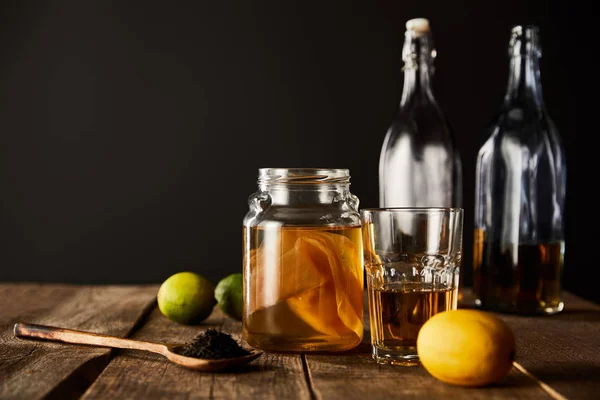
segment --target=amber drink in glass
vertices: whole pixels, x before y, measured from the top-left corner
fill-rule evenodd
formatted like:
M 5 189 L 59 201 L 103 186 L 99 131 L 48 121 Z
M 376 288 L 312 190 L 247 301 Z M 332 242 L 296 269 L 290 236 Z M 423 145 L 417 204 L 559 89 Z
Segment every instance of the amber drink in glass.
M 395 208 L 362 210 L 365 263 L 369 304 L 370 328 L 373 358 L 379 363 L 410 366 L 419 364 L 416 344 L 419 330 L 427 320 L 439 312 L 456 309 L 458 304 L 459 270 L 462 254 L 462 236 L 463 210 L 459 208 Z

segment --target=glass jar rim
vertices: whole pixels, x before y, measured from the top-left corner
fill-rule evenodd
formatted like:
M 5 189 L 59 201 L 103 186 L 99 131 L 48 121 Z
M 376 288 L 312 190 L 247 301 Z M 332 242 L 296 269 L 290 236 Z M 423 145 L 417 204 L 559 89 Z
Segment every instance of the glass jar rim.
M 336 184 L 349 184 L 350 180 L 350 174 L 349 169 L 327 168 L 259 168 L 258 184 L 265 185 L 286 185 L 290 184 L 294 185 L 298 184 L 309 185 Z

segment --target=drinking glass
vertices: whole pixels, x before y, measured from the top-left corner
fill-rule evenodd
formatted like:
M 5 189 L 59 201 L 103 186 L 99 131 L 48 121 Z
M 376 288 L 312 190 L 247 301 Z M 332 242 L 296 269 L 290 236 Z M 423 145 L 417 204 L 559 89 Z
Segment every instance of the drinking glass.
M 374 208 L 362 210 L 363 242 L 369 304 L 370 328 L 373 358 L 380 364 L 419 365 L 416 343 L 420 327 L 436 313 L 457 308 L 459 280 L 459 269 L 462 254 L 463 208 L 413 207 L 409 208 Z

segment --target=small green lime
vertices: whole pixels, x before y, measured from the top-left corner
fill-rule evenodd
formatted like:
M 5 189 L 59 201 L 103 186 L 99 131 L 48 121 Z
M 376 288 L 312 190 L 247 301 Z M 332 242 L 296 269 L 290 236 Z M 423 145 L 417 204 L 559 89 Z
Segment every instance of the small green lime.
M 163 315 L 171 320 L 181 324 L 189 325 L 198 324 L 207 318 L 211 313 L 216 303 L 214 295 L 214 286 L 208 279 L 194 272 L 181 272 L 173 275 L 163 282 L 159 289 L 157 296 L 158 306 Z
M 215 296 L 218 306 L 225 314 L 234 319 L 241 321 L 243 312 L 243 277 L 241 273 L 234 273 L 222 279 L 217 285 L 215 289 Z

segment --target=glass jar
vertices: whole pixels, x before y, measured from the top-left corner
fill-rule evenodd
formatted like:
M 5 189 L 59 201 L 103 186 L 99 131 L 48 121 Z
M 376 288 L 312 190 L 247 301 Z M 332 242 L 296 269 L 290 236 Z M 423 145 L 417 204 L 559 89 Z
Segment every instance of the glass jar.
M 350 180 L 349 170 L 343 169 L 318 169 L 302 168 L 280 169 L 263 168 L 259 170 L 258 191 L 249 197 L 249 210 L 243 221 L 243 256 L 244 294 L 243 337 L 253 347 L 269 351 L 294 352 L 348 350 L 358 345 L 363 339 L 363 296 L 364 282 L 360 216 L 358 210 L 359 199 L 349 192 Z

